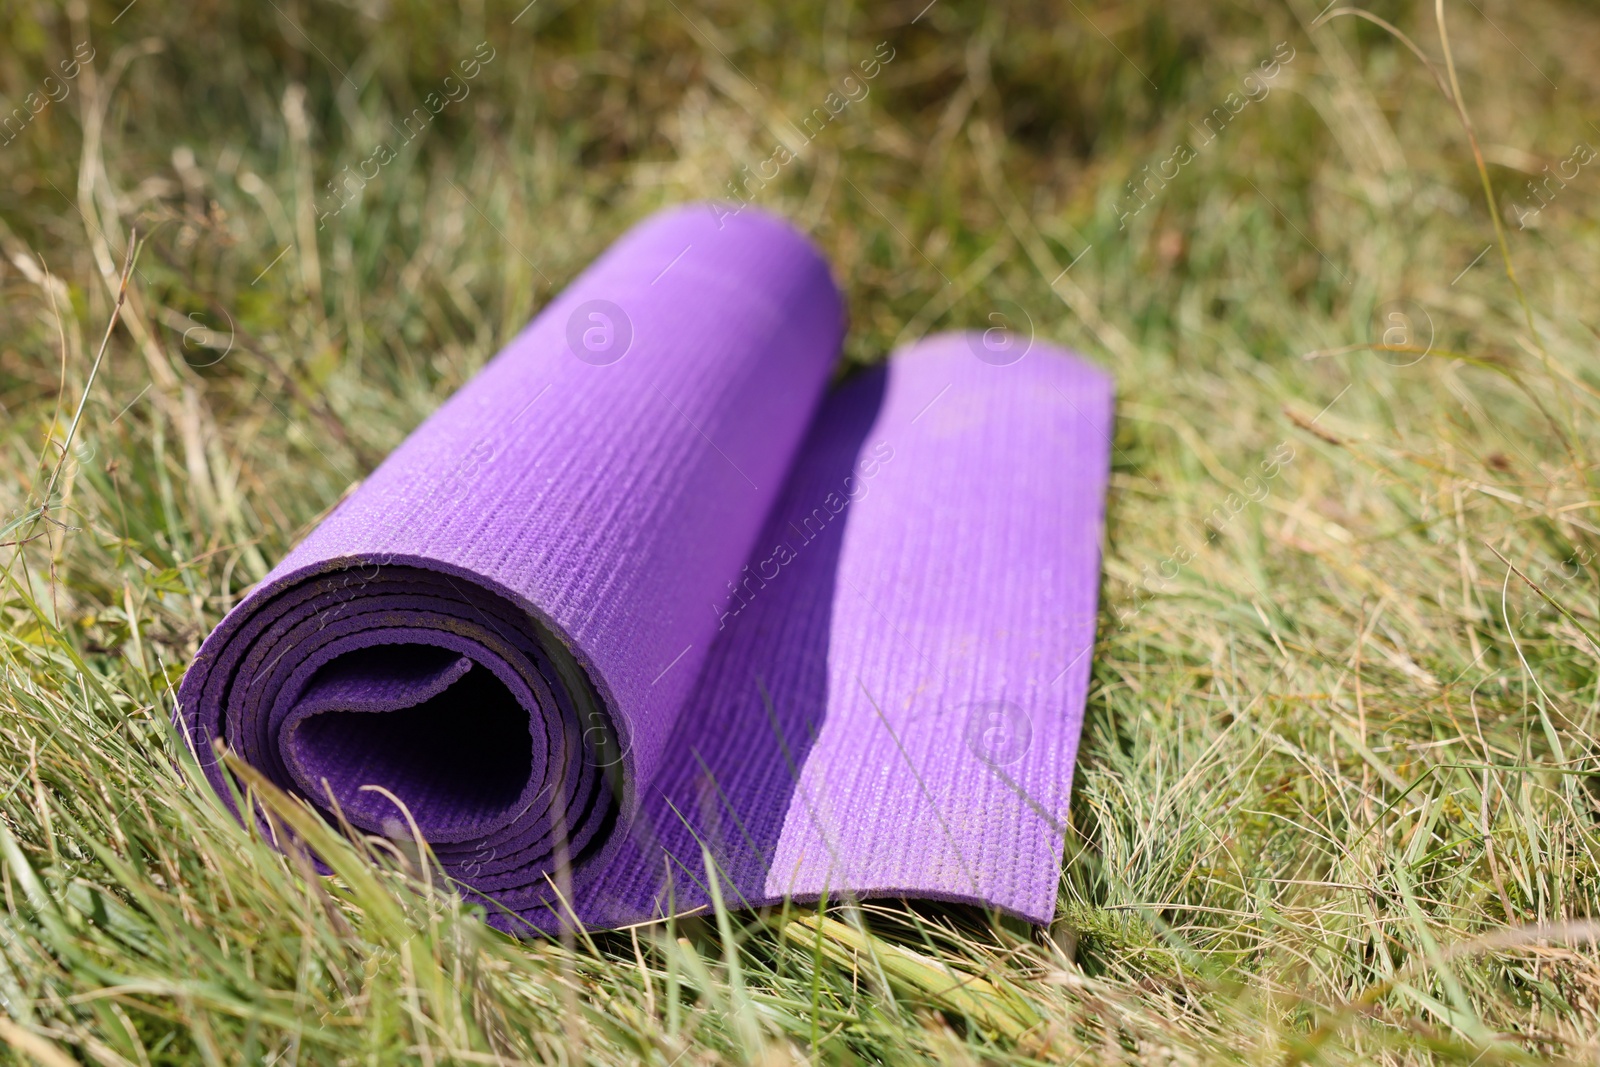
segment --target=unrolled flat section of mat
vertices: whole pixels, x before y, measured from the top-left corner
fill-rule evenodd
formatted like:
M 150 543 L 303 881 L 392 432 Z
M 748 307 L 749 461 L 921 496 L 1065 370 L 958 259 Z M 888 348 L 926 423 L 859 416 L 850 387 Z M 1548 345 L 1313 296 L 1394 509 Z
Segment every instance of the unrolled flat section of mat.
M 577 893 L 580 917 L 596 925 L 623 924 L 709 904 L 713 871 L 729 904 L 759 905 L 787 898 L 913 896 L 993 905 L 1042 923 L 1054 912 L 1071 781 L 1095 637 L 1100 535 L 1110 450 L 1111 384 L 1103 372 L 1043 343 L 1011 366 L 986 363 L 980 334 L 931 338 L 843 388 L 826 402 L 744 570 L 714 605 L 720 631 L 625 849 Z

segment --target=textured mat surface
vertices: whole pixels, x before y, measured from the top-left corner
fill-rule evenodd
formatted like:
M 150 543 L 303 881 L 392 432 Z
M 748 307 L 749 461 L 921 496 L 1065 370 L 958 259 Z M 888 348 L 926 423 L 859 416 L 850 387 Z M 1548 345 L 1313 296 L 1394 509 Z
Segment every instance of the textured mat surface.
M 214 787 L 229 794 L 215 739 L 307 802 L 370 833 L 409 837 L 408 814 L 454 879 L 491 903 L 491 921 L 509 930 L 559 925 L 558 881 L 582 922 L 614 926 L 708 905 L 713 871 L 730 905 L 842 896 L 900 895 L 980 902 L 1046 922 L 1054 909 L 1066 811 L 1094 636 L 1100 528 L 1110 450 L 1111 382 L 1077 357 L 1012 333 L 931 337 L 824 397 L 845 324 L 841 299 L 818 252 L 787 225 L 749 209 L 735 215 L 699 204 L 657 215 L 624 236 L 419 429 L 227 616 L 206 641 L 179 689 L 179 721 Z

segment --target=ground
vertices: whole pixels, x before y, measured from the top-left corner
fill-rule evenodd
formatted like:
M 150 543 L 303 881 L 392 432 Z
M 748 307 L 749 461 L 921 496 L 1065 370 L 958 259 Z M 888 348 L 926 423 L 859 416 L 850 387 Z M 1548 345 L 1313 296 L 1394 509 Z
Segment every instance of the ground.
M 1301 0 L 1218 3 L 796 3 L 347 0 L 14 2 L 0 12 L 0 693 L 0 1040 L 40 1064 L 952 1061 L 1351 1063 L 1592 1061 L 1600 1048 L 1596 765 L 1600 474 L 1588 452 L 1598 409 L 1600 12 L 1570 1 L 1379 2 L 1365 12 Z M 496 936 L 400 856 L 381 866 L 329 838 L 339 875 L 316 876 L 242 830 L 190 776 L 168 723 L 175 685 L 202 636 L 281 554 L 614 237 L 659 205 L 731 193 L 799 220 L 828 251 L 853 318 L 841 375 L 933 330 L 1005 324 L 1078 349 L 1116 375 L 1119 397 L 1099 636 L 1057 919 L 1049 929 L 932 905 L 739 914 L 576 940 L 520 943 Z M 810 118 L 805 149 L 778 166 L 774 149 Z M 123 262 L 133 232 L 140 246 L 118 310 Z

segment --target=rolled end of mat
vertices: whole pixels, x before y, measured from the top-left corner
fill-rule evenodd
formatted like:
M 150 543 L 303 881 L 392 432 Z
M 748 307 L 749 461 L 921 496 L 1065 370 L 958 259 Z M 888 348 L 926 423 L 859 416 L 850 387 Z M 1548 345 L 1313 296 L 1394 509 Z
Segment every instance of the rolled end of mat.
M 562 641 L 525 605 L 466 576 L 417 565 L 423 561 L 354 559 L 277 581 L 215 633 L 185 679 L 181 695 L 189 739 L 213 785 L 227 796 L 228 782 L 212 743 L 215 738 L 285 791 L 303 798 L 331 821 L 392 838 L 424 837 L 449 875 L 483 894 L 516 891 L 524 899 L 545 897 L 553 874 L 602 852 L 626 797 L 621 735 L 583 670 Z
M 211 784 L 226 798 L 235 791 L 217 746 L 337 823 L 392 838 L 421 833 L 451 877 L 518 915 L 554 908 L 563 868 L 578 876 L 617 849 L 651 779 L 719 626 L 713 607 L 747 558 L 828 381 L 843 331 L 843 303 L 822 256 L 802 233 L 757 209 L 699 204 L 667 210 L 639 224 L 587 268 L 477 375 L 447 401 L 251 592 L 207 639 L 180 688 L 177 718 Z

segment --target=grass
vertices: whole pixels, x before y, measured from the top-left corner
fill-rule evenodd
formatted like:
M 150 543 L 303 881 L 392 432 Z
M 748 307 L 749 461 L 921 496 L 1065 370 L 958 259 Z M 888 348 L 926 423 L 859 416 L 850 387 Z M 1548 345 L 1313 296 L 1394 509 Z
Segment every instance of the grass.
M 294 0 L 255 4 L 22 0 L 0 15 L 0 94 L 28 117 L 0 135 L 0 672 L 0 1040 L 35 1063 L 961 1062 L 1590 1063 L 1600 1049 L 1599 839 L 1600 537 L 1597 497 L 1600 167 L 1574 148 L 1600 143 L 1600 13 L 1576 3 L 1447 2 L 1375 5 L 1384 25 L 1298 0 L 1224 5 L 961 3 L 621 4 Z M 1099 644 L 1057 920 L 1049 930 L 928 904 L 739 913 L 562 941 L 515 943 L 492 933 L 407 858 L 326 836 L 338 874 L 318 877 L 237 826 L 192 775 L 167 722 L 175 685 L 203 633 L 349 488 L 620 231 L 661 204 L 725 193 L 886 41 L 893 59 L 754 200 L 809 227 L 832 258 L 853 310 L 846 362 L 865 365 L 929 330 L 1012 321 L 1114 369 L 1120 396 Z M 465 89 L 408 141 L 401 131 L 431 93 Z M 345 168 L 377 174 L 343 207 L 327 188 Z

